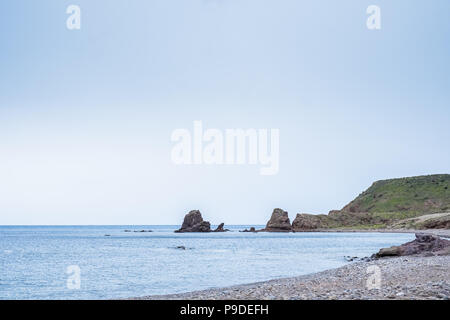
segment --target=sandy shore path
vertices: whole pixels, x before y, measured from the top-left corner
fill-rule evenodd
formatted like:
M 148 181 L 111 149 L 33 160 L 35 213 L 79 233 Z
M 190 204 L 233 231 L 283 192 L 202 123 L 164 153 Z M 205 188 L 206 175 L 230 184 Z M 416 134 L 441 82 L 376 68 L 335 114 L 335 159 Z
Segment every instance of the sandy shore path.
M 388 258 L 367 262 L 355 262 L 340 268 L 298 277 L 280 279 L 257 283 L 171 295 L 151 296 L 133 299 L 176 299 L 199 300 L 230 299 L 278 299 L 285 300 L 308 299 L 446 299 L 450 299 L 450 256 L 417 257 L 402 257 Z M 379 289 L 368 289 L 367 283 L 377 284 L 376 278 L 380 280 Z

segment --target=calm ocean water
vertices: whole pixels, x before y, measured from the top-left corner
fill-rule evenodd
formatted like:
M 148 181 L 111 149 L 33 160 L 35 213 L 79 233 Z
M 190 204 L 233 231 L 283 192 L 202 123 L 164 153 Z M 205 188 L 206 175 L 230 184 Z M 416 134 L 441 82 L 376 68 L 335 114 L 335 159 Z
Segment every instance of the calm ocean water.
M 412 234 L 361 233 L 246 233 L 237 232 L 250 226 L 228 226 L 233 232 L 198 234 L 176 234 L 172 232 L 179 226 L 56 226 L 0 226 L 0 299 L 97 299 L 120 298 L 158 294 L 166 294 L 233 285 L 306 274 L 341 266 L 347 263 L 343 256 L 368 256 L 383 247 L 400 244 L 414 239 Z M 67 266 L 79 266 L 81 273 L 81 289 L 68 289 L 67 284 Z M 134 230 L 151 229 L 153 233 L 127 233 L 126 229 Z M 185 246 L 186 250 L 176 249 L 177 246 Z

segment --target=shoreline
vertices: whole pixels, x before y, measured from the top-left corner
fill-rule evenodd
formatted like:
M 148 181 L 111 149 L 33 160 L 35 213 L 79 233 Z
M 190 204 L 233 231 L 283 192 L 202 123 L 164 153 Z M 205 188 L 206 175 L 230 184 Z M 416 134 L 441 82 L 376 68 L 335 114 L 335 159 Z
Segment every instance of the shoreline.
M 422 230 L 412 229 L 316 229 L 318 230 L 304 231 L 295 231 L 295 233 L 314 232 L 331 232 L 354 233 L 397 233 L 421 233 L 430 234 L 445 238 L 450 238 L 450 229 L 426 229 Z
M 383 300 L 387 299 L 391 300 L 450 300 L 450 255 L 425 257 L 417 256 L 409 256 L 386 258 L 365 262 L 353 262 L 341 267 L 295 277 L 284 278 L 220 288 L 214 288 L 177 294 L 157 295 L 130 298 L 126 300 Z M 368 289 L 367 282 L 376 272 L 373 268 L 380 272 L 380 289 Z
M 450 300 L 450 255 L 443 256 L 405 256 L 385 258 L 368 261 L 351 262 L 341 267 L 304 275 L 219 288 L 213 288 L 176 294 L 156 295 L 129 298 L 126 300 L 349 300 L 420 299 L 437 299 Z M 325 229 L 311 232 L 340 232 L 425 233 L 450 238 L 450 230 L 445 229 L 427 230 L 383 229 L 378 230 L 338 229 Z M 379 289 L 367 289 L 369 278 L 378 272 L 381 282 Z

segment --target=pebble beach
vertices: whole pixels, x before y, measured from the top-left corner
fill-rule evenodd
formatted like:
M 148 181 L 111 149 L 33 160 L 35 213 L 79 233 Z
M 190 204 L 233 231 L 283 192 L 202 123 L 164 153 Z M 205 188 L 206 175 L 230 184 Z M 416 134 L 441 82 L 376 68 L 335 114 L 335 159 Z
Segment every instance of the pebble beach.
M 248 299 L 263 300 L 396 300 L 450 300 L 450 255 L 442 256 L 419 257 L 415 256 L 386 258 L 365 262 L 355 262 L 339 268 L 303 276 L 273 280 L 224 288 L 217 288 L 180 294 L 141 297 L 133 299 L 152 300 L 185 300 L 244 300 Z M 375 270 L 379 270 L 380 280 L 378 288 L 368 288 L 368 284 L 374 275 Z

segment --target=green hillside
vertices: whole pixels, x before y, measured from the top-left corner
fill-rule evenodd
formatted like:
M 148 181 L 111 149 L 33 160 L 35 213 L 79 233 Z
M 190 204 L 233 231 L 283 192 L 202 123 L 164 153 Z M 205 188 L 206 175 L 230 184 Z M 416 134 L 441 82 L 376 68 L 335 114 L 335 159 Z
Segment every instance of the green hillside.
M 402 213 L 408 216 L 430 213 L 445 212 L 450 210 L 450 175 L 446 174 L 433 175 L 384 180 L 378 181 L 372 184 L 372 186 L 362 193 L 355 199 L 342 209 L 343 212 L 358 212 L 381 213 Z
M 293 231 L 305 231 L 317 229 L 344 229 L 348 228 L 361 229 L 395 228 L 404 229 L 450 228 L 450 214 L 442 215 L 434 214 L 450 212 L 450 174 L 435 175 L 421 176 L 377 181 L 369 188 L 358 196 L 341 210 L 333 210 L 327 215 L 298 214 L 293 222 Z

